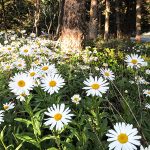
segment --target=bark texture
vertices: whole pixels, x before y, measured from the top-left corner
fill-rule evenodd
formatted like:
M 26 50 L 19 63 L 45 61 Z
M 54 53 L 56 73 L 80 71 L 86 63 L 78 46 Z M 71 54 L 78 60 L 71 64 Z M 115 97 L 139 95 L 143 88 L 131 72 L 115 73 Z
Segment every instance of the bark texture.
M 82 48 L 82 44 L 84 37 L 84 32 L 85 16 L 84 18 L 85 10 L 85 0 L 65 0 L 64 7 L 63 25 L 62 27 L 61 34 L 60 38 L 59 39 L 62 52 L 63 51 L 68 51 L 81 50 Z
M 106 7 L 105 12 L 105 27 L 104 40 L 108 40 L 109 36 L 109 27 L 110 13 L 110 1 L 109 0 L 105 0 Z
M 88 38 L 89 40 L 93 40 L 97 38 L 98 23 L 98 12 L 97 14 L 98 10 L 98 1 L 96 0 L 91 0 L 90 12 L 90 16 L 89 29 Z
M 40 0 L 34 0 L 35 11 L 34 18 L 34 26 L 36 35 L 38 35 L 38 30 L 40 18 L 41 9 L 40 8 Z
M 140 42 L 141 40 L 141 8 L 142 0 L 137 0 L 136 3 L 136 41 Z
M 120 8 L 119 10 L 120 6 L 120 0 L 116 0 L 116 19 L 117 33 L 117 39 L 120 39 L 121 37 L 121 27 L 120 24 L 121 26 L 120 17 Z

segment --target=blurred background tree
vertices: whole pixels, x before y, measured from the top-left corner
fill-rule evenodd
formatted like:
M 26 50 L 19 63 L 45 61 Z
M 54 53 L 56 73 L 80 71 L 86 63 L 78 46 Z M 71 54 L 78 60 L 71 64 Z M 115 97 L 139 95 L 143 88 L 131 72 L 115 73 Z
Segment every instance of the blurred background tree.
M 99 36 L 104 37 L 107 41 L 111 37 L 123 38 L 133 36 L 137 36 L 137 35 L 150 30 L 150 0 L 103 0 L 104 1 L 98 0 L 86 0 L 86 10 L 84 11 L 85 15 L 85 23 L 84 28 L 88 30 L 84 31 L 86 32 L 85 39 L 90 39 L 95 40 Z M 64 6 L 66 0 L 1 0 L 0 13 L 1 17 L 0 22 L 0 30 L 6 30 L 10 29 L 17 30 L 25 29 L 29 32 L 34 32 L 39 35 L 42 33 L 49 35 L 52 38 L 58 38 L 61 34 L 61 28 L 63 24 L 63 20 Z M 136 17 L 141 14 L 140 18 Z M 70 5 L 69 9 L 73 9 Z

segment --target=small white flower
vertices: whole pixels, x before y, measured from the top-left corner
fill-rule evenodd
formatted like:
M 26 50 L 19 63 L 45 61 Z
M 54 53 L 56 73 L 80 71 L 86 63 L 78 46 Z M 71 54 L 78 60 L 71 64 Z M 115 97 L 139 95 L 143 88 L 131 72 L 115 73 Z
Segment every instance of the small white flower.
M 49 126 L 51 127 L 48 127 L 52 130 L 56 125 L 56 130 L 60 130 L 65 126 L 63 125 L 67 125 L 70 121 L 71 122 L 72 117 L 71 119 L 71 117 L 75 115 L 71 114 L 70 113 L 71 110 L 68 108 L 65 109 L 65 104 L 60 104 L 62 105 L 56 104 L 58 105 L 53 104 L 53 106 L 48 108 L 48 112 L 45 112 L 46 115 L 50 117 L 46 119 L 45 118 L 46 122 L 45 121 L 44 125 Z
M 146 108 L 150 109 L 150 104 L 146 103 L 145 105 L 145 109 Z
M 150 90 L 145 90 L 147 89 L 143 90 L 144 93 L 142 93 L 146 95 L 146 97 L 150 97 Z
M 24 46 L 20 48 L 20 55 L 27 56 L 31 56 L 33 54 L 33 50 L 32 50 L 31 46 L 27 45 L 24 45 Z
M 146 71 L 146 75 L 147 73 L 149 76 L 150 72 L 150 69 L 147 69 Z
M 79 101 L 81 101 L 81 98 L 79 94 L 76 94 L 72 96 L 71 99 L 73 103 L 78 104 L 79 104 Z
M 11 102 L 3 104 L 4 111 L 5 110 L 9 110 L 14 108 L 15 107 L 14 103 Z
M 106 69 L 101 69 L 100 72 L 103 76 L 104 78 L 109 80 L 113 81 L 115 77 L 113 72 L 108 68 L 107 69 L 105 68 Z

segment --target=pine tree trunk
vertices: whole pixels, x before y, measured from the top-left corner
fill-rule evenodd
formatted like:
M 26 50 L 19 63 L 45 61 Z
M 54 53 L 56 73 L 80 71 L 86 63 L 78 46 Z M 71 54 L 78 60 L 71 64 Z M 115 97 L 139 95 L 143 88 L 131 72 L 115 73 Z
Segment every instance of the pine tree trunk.
M 141 0 L 137 0 L 136 3 L 136 41 L 140 42 L 141 40 L 141 5 L 142 1 Z
M 101 35 L 102 33 L 102 4 L 103 3 L 99 2 L 98 13 L 98 34 Z
M 64 9 L 63 10 L 64 6 L 65 0 L 60 0 L 59 5 L 59 10 L 58 23 L 56 34 L 58 36 L 59 35 L 61 30 L 62 24 L 63 19 Z
M 105 27 L 104 40 L 108 40 L 109 36 L 109 25 L 110 15 L 109 17 L 110 9 L 110 1 L 108 0 L 104 1 L 106 2 L 105 17 Z
M 64 8 L 63 25 L 61 31 L 61 35 L 59 39 L 60 43 L 61 50 L 64 51 L 72 51 L 81 50 L 82 48 L 82 44 L 84 37 L 84 31 L 85 17 L 84 18 L 85 12 L 85 0 L 65 0 Z
M 121 33 L 120 20 L 120 0 L 116 0 L 116 19 L 117 33 L 117 39 L 120 39 L 121 37 Z
M 97 34 L 98 24 L 98 14 L 97 16 L 98 12 L 97 14 L 98 8 L 98 1 L 96 0 L 91 0 L 90 12 L 90 16 L 89 29 L 88 38 L 89 40 L 93 40 L 97 38 Z
M 40 18 L 40 12 L 41 14 L 40 5 L 40 0 L 35 0 L 34 2 L 35 8 L 34 21 L 34 26 L 36 35 L 38 35 L 39 30 L 38 30 Z

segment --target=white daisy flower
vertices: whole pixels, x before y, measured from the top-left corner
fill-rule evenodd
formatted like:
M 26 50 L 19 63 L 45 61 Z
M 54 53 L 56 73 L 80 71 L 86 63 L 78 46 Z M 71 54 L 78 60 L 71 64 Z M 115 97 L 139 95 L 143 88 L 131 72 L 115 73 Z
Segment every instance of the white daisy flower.
M 70 121 L 71 122 L 72 117 L 71 119 L 71 117 L 75 115 L 71 114 L 70 113 L 71 110 L 69 108 L 65 109 L 65 104 L 60 104 L 62 105 L 56 104 L 58 105 L 53 104 L 53 106 L 48 108 L 48 112 L 45 112 L 46 115 L 50 117 L 51 118 L 44 119 L 47 120 L 44 124 L 44 125 L 49 126 L 50 126 L 51 131 L 56 125 L 56 130 L 60 130 L 65 126 L 63 125 L 67 125 Z
M 126 56 L 125 61 L 126 62 L 127 62 L 128 67 L 135 68 L 139 68 L 145 64 L 143 57 L 142 59 L 140 55 L 139 57 L 137 54 L 131 54 L 131 56 L 129 55 Z
M 38 78 L 39 77 L 40 77 L 39 73 L 39 69 L 35 68 L 32 67 L 29 71 L 25 72 L 29 75 L 28 76 L 34 79 Z
M 20 48 L 20 55 L 27 56 L 31 56 L 33 54 L 33 50 L 32 50 L 31 46 L 25 45 L 24 46 Z
M 1 63 L 2 65 L 3 70 L 8 71 L 12 70 L 14 67 L 12 63 Z
M 57 91 L 65 85 L 64 80 L 61 76 L 62 75 L 56 74 L 48 75 L 50 74 L 47 75 L 43 78 L 41 80 L 42 83 L 41 84 L 42 89 L 44 89 L 44 91 L 48 92 L 50 95 L 56 92 L 57 93 L 59 92 Z
M 16 95 L 21 95 L 19 94 L 26 93 L 24 94 L 29 93 L 27 92 L 33 89 L 33 82 L 32 78 L 30 78 L 27 74 L 21 73 L 17 73 L 19 74 L 15 74 L 15 76 L 10 79 L 13 80 L 9 82 L 9 88 L 11 91 L 12 92 Z
M 10 54 L 11 53 L 16 49 L 10 45 L 7 45 L 5 48 L 4 54 L 5 53 Z
M 150 104 L 146 103 L 145 108 L 146 108 L 150 109 Z
M 125 124 L 124 122 L 122 123 L 116 123 L 116 125 L 114 125 L 114 128 L 115 130 L 110 129 L 106 135 L 107 137 L 108 135 L 108 137 L 107 141 L 112 142 L 109 145 L 109 150 L 137 150 L 137 147 L 135 146 L 139 146 L 141 145 L 139 139 L 142 139 L 140 138 L 142 137 L 137 135 L 138 131 L 137 128 L 133 128 L 133 125 L 131 124 Z
M 34 33 L 32 33 L 31 32 L 30 37 L 35 38 L 36 36 L 36 34 Z
M 5 110 L 9 110 L 14 108 L 15 107 L 14 103 L 11 102 L 3 104 L 4 111 Z
M 24 59 L 20 58 L 18 60 L 14 62 L 15 67 L 20 70 L 22 70 L 26 67 L 26 63 Z
M 3 116 L 5 115 L 3 113 L 5 112 L 2 110 L 0 110 L 0 125 L 3 121 L 4 122 Z
M 106 69 L 101 69 L 100 72 L 103 76 L 104 78 L 109 80 L 113 81 L 115 77 L 113 72 L 108 68 L 107 69 L 105 68 Z
M 102 93 L 106 93 L 106 91 L 110 88 L 107 86 L 109 83 L 101 77 L 99 78 L 97 78 L 97 75 L 94 79 L 91 75 L 88 80 L 87 78 L 84 82 L 84 83 L 87 87 L 82 88 L 88 91 L 86 91 L 88 97 L 89 95 L 96 96 L 94 95 L 102 97 Z
M 56 74 L 58 72 L 57 69 L 56 69 L 54 64 L 51 64 L 51 66 L 48 62 L 47 64 L 43 64 L 42 67 L 41 65 L 39 69 L 42 75 L 46 73 L 49 74 Z
M 147 72 L 145 73 L 149 75 L 150 73 L 150 69 L 148 69 L 144 72 Z
M 146 96 L 146 97 L 150 97 L 150 90 L 143 90 L 143 94 L 147 95 Z
M 139 68 L 140 67 L 145 63 L 143 58 L 140 58 L 142 57 L 137 54 L 130 54 L 132 55 L 127 55 L 125 59 L 125 63 L 126 61 L 128 63 L 128 67 L 132 67 L 133 68 L 134 67 Z
M 76 94 L 72 96 L 71 99 L 73 103 L 78 104 L 79 104 L 79 101 L 81 101 L 81 98 L 79 94 Z
M 145 148 L 141 145 L 140 150 L 150 150 L 150 144 L 149 146 Z
M 21 93 L 17 95 L 16 99 L 17 99 L 21 101 L 25 101 L 26 97 L 30 95 L 29 91 L 25 92 L 27 93 Z

